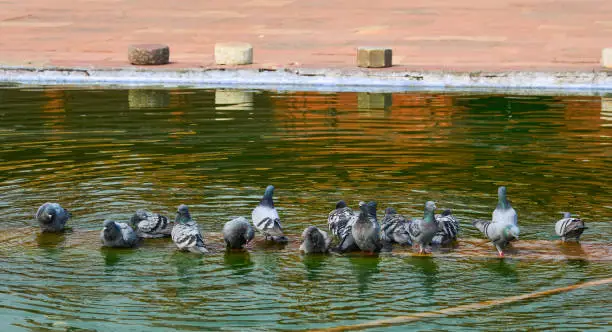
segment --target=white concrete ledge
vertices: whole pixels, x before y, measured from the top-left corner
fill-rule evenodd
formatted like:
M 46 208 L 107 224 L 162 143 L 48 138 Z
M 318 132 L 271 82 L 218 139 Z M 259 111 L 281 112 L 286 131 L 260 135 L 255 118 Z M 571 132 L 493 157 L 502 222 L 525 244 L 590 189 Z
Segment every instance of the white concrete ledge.
M 94 85 L 112 85 L 123 84 L 134 85 L 203 86 L 215 87 L 280 88 L 289 86 L 307 87 L 311 90 L 324 87 L 334 90 L 343 90 L 347 87 L 397 91 L 430 88 L 519 89 L 591 90 L 612 91 L 612 71 L 574 72 L 524 72 L 520 71 L 476 72 L 416 71 L 392 70 L 344 69 L 315 69 L 293 68 L 269 69 L 246 68 L 234 69 L 212 68 L 176 69 L 122 68 L 96 69 L 93 68 L 27 67 L 0 66 L 0 82 L 6 82 L 30 84 L 71 84 Z

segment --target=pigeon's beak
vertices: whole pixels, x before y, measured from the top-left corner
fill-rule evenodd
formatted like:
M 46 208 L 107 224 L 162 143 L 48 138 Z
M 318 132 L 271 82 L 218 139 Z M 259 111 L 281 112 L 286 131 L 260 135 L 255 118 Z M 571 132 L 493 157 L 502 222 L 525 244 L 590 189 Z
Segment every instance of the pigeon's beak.
M 51 214 L 47 214 L 47 218 L 50 219 L 52 219 L 53 216 Z
M 108 229 L 109 228 L 105 227 L 104 226 L 103 231 L 107 231 Z

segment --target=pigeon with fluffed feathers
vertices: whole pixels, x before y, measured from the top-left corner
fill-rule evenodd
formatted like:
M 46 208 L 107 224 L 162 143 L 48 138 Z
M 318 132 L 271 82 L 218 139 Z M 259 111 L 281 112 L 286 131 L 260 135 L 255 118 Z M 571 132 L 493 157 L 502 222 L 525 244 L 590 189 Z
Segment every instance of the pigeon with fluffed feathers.
M 336 251 L 343 252 L 358 250 L 351 232 L 352 228 L 358 217 L 359 213 L 355 213 L 351 208 L 346 205 L 345 201 L 341 200 L 336 203 L 336 208 L 329 213 L 328 218 L 328 227 L 332 235 L 336 237 L 339 243 L 335 249 Z
M 380 226 L 376 217 L 376 210 L 377 204 L 373 201 L 368 203 L 362 202 L 359 203 L 360 207 L 360 214 L 353 226 L 351 231 L 356 244 L 361 251 L 372 252 L 379 252 L 382 248 L 382 244 L 380 240 Z
M 103 224 L 103 229 L 100 234 L 100 238 L 103 246 L 104 247 L 127 248 L 136 246 L 138 242 L 138 237 L 136 233 L 127 223 L 117 222 L 110 220 L 105 220 Z
M 412 245 L 412 241 L 410 235 L 408 231 L 408 226 L 411 222 L 411 220 L 400 214 L 392 207 L 387 207 L 385 211 L 385 215 L 382 221 L 381 230 L 381 240 L 387 243 L 397 243 L 403 245 Z
M 36 216 L 35 216 L 38 222 L 42 232 L 60 232 L 64 230 L 66 222 L 70 219 L 71 213 L 66 210 L 57 203 L 52 203 L 48 202 L 41 205 L 37 211 Z
M 255 233 L 254 229 L 246 218 L 242 217 L 238 217 L 227 222 L 224 226 L 222 231 L 224 240 L 228 249 L 240 249 L 253 240 Z
M 326 253 L 328 250 L 331 243 L 331 239 L 327 233 L 314 226 L 310 226 L 305 229 L 302 234 L 302 242 L 300 246 L 300 250 L 306 254 L 321 253 Z

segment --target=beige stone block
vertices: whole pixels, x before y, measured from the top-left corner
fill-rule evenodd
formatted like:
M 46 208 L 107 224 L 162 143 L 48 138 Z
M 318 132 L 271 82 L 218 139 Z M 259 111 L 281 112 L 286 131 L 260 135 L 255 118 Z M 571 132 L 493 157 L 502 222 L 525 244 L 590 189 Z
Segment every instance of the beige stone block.
M 608 127 L 612 127 L 612 96 L 610 97 L 602 97 L 601 100 L 601 117 L 600 117 L 604 122 L 601 126 Z
M 253 108 L 254 93 L 249 91 L 231 90 L 215 90 L 215 110 L 252 110 Z
M 392 95 L 389 93 L 373 93 L 361 92 L 357 94 L 358 99 L 357 104 L 359 109 L 364 110 L 382 110 L 390 108 L 392 105 Z
M 169 91 L 165 90 L 153 90 L 133 89 L 128 91 L 128 105 L 130 109 L 140 109 L 161 108 L 165 108 L 169 107 L 170 101 L 170 96 Z
M 601 62 L 602 66 L 606 68 L 612 68 L 612 48 L 604 48 L 602 51 L 602 55 Z
M 390 48 L 376 47 L 359 47 L 357 50 L 357 63 L 358 67 L 376 68 L 391 67 L 392 65 L 392 51 Z
M 167 45 L 157 44 L 138 44 L 136 45 L 130 45 L 128 49 L 128 58 L 130 63 L 136 65 L 161 65 L 169 63 L 169 48 Z
M 215 44 L 214 55 L 216 64 L 221 65 L 243 65 L 252 64 L 253 60 L 253 49 L 251 45 L 247 43 L 237 42 L 229 42 L 227 43 L 219 43 Z

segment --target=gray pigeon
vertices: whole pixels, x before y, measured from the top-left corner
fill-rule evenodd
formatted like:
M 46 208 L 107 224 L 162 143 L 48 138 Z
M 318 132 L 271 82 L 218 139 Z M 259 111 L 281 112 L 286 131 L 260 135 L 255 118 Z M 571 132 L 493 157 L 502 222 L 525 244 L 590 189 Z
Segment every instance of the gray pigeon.
M 110 220 L 105 220 L 103 224 L 103 229 L 100 234 L 100 237 L 103 247 L 133 247 L 137 244 L 138 240 L 138 236 L 134 231 L 129 225 L 125 223 L 117 222 Z
M 424 219 L 414 219 L 408 226 L 408 232 L 413 244 L 419 244 L 419 254 L 423 254 L 425 251 L 425 246 L 430 244 L 438 229 L 438 225 L 435 219 L 434 213 L 436 206 L 433 201 L 427 201 L 425 205 L 424 214 Z
M 567 212 L 563 212 L 563 218 L 556 222 L 555 228 L 556 234 L 560 236 L 563 242 L 565 242 L 567 238 L 575 238 L 577 242 L 584 231 L 587 228 L 582 220 L 578 218 L 571 217 L 571 213 Z
M 256 229 L 264 234 L 266 240 L 271 240 L 275 242 L 284 243 L 288 242 L 288 239 L 284 236 L 279 216 L 274 206 L 273 200 L 274 186 L 268 185 L 262 198 L 259 204 L 252 212 L 252 222 Z
M 131 226 L 134 228 L 138 236 L 144 238 L 153 238 L 170 237 L 174 222 L 169 222 L 167 217 L 156 213 L 153 213 L 144 209 L 139 209 L 130 219 Z
M 328 250 L 331 243 L 331 239 L 326 232 L 322 231 L 314 226 L 310 226 L 303 231 L 302 235 L 303 241 L 300 246 L 300 250 L 306 254 L 317 253 L 326 253 Z
M 367 203 L 361 202 L 359 203 L 361 211 L 357 220 L 352 227 L 351 231 L 356 244 L 361 251 L 378 252 L 382 247 L 380 240 L 380 226 L 376 219 L 376 202 L 372 202 Z
M 504 257 L 503 249 L 507 246 L 509 242 L 514 241 L 519 239 L 520 230 L 519 230 L 518 226 L 510 221 L 505 222 L 492 222 L 475 219 L 472 223 L 475 227 L 483 233 L 486 237 L 492 241 L 496 248 L 500 257 Z
M 441 214 L 436 214 L 435 217 L 436 222 L 438 225 L 438 231 L 434 236 L 431 241 L 432 245 L 445 245 L 450 243 L 455 240 L 460 229 L 458 220 L 452 215 L 451 210 L 447 209 Z
M 510 203 L 507 199 L 505 186 L 500 186 L 498 189 L 498 203 L 495 210 L 493 211 L 492 218 L 492 223 L 513 223 L 514 225 L 518 225 L 517 218 L 517 213 L 512 207 Z
M 328 225 L 330 232 L 338 239 L 339 245 L 334 249 L 340 252 L 346 252 L 360 249 L 356 245 L 353 237 L 351 231 L 353 225 L 356 221 L 358 217 L 358 213 L 356 213 L 350 208 L 346 204 L 342 199 L 336 205 L 335 209 L 328 214 Z
M 198 225 L 191 217 L 187 206 L 182 204 L 178 208 L 174 226 L 171 233 L 171 237 L 176 246 L 182 251 L 188 251 L 199 254 L 208 253 L 204 243 L 203 237 Z
M 404 245 L 413 245 L 408 231 L 408 225 L 412 222 L 406 218 L 402 215 L 397 213 L 395 209 L 389 206 L 385 211 L 385 215 L 382 221 L 382 229 L 381 238 L 384 242 L 389 243 L 396 243 Z
M 223 230 L 223 237 L 225 241 L 226 245 L 228 249 L 241 249 L 246 244 L 250 242 L 254 237 L 254 229 L 245 217 L 239 217 L 225 223 Z
M 39 223 L 42 232 L 60 232 L 64 230 L 65 225 L 67 221 L 71 216 L 71 214 L 57 203 L 51 203 L 47 202 L 40 206 L 36 214 L 36 218 Z

